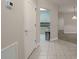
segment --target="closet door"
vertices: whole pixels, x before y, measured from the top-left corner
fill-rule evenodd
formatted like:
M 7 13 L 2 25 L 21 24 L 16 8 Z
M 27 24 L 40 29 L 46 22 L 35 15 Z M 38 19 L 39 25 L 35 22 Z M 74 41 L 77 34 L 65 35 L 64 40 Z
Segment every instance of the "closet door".
M 36 41 L 35 43 L 36 39 L 36 9 L 35 11 L 36 7 L 36 6 L 34 2 L 32 1 L 34 0 L 26 0 L 24 3 L 24 39 L 25 45 L 24 43 L 25 47 L 25 49 L 26 59 L 28 57 L 35 47 L 36 45 Z

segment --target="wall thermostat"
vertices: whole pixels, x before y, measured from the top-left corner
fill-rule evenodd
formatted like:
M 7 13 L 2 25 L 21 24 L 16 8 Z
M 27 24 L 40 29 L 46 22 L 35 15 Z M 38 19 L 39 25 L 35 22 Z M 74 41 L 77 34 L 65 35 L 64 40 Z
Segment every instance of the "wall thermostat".
M 13 7 L 13 2 L 10 0 L 6 0 L 6 7 L 10 9 Z

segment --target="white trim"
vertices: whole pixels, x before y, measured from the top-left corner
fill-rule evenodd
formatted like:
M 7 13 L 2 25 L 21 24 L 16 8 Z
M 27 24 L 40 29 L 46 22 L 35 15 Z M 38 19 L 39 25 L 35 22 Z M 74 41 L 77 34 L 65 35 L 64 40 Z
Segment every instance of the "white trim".
M 6 47 L 1 49 L 1 53 L 2 52 L 12 47 L 16 47 L 17 53 L 16 51 L 17 55 L 17 59 L 18 59 L 18 42 L 15 42 L 11 44 Z
M 1 51 L 3 51 L 9 48 L 15 46 L 13 45 L 18 45 L 18 42 L 15 42 L 11 44 L 6 47 L 1 49 Z
M 58 40 L 58 37 L 50 39 L 50 41 L 53 41 Z
M 29 58 L 32 54 L 40 45 L 40 43 L 37 43 L 37 44 L 30 54 L 27 58 L 28 59 L 29 59 Z
M 36 49 L 35 47 L 27 58 L 28 59 L 29 59 L 32 54 Z
M 63 32 L 68 34 L 70 33 L 71 34 L 76 34 L 78 32 Z

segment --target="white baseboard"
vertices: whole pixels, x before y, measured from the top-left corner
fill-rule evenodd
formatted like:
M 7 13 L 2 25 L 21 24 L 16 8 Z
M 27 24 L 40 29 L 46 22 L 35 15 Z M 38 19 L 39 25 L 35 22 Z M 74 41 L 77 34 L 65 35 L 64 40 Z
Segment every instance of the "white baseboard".
M 35 47 L 27 58 L 24 59 L 29 59 L 32 54 L 36 49 Z
M 28 59 L 29 59 L 32 54 L 40 45 L 40 43 L 37 43 L 37 44 L 30 54 L 27 58 Z
M 58 40 L 58 37 L 50 39 L 50 41 L 53 41 Z
M 66 34 L 76 34 L 78 32 L 63 32 Z

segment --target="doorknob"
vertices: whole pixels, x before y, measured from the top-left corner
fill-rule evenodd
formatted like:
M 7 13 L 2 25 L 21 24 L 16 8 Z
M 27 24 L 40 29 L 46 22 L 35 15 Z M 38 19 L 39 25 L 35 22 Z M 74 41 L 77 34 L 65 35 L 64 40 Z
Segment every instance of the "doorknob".
M 25 32 L 28 32 L 26 29 Z
M 35 26 L 36 28 L 36 23 Z

